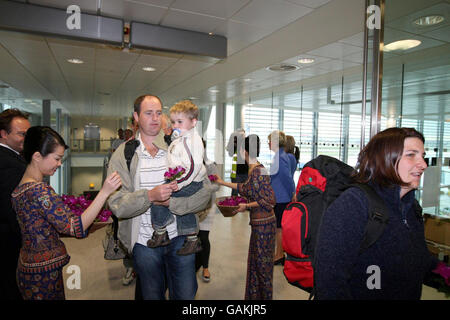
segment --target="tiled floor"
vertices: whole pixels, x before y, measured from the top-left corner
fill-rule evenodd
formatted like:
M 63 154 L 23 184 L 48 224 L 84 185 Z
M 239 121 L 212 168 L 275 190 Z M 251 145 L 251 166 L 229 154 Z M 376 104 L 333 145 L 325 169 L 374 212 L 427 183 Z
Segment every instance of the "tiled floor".
M 63 238 L 72 260 L 64 269 L 66 299 L 71 300 L 125 300 L 134 299 L 134 282 L 129 286 L 122 286 L 122 277 L 125 271 L 121 261 L 110 261 L 103 258 L 104 252 L 102 243 L 105 233 L 105 228 L 92 233 L 87 239 Z M 210 235 L 211 248 L 210 265 L 211 279 L 210 283 L 204 283 L 198 276 L 198 290 L 196 300 L 242 300 L 244 296 L 248 247 L 250 230 L 248 213 L 242 213 L 227 219 L 217 212 Z M 278 300 L 304 300 L 308 299 L 308 293 L 288 284 L 282 272 L 282 266 L 274 266 L 274 288 L 273 299 Z M 68 289 L 67 282 L 72 279 L 67 268 L 72 265 L 80 266 L 81 282 L 81 288 Z M 444 295 L 431 288 L 424 286 L 422 299 L 445 299 Z

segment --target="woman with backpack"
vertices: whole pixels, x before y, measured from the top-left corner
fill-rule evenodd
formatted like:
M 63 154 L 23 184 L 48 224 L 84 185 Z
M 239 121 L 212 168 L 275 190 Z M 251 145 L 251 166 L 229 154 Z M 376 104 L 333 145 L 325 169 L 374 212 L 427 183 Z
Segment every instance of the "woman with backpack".
M 361 188 L 351 187 L 346 190 L 329 206 L 322 219 L 315 255 L 315 299 L 384 299 L 417 300 L 421 298 L 422 284 L 431 271 L 437 268 L 439 261 L 428 252 L 424 236 L 424 227 L 420 207 L 415 201 L 415 190 L 419 187 L 421 177 L 427 167 L 424 157 L 424 136 L 413 128 L 389 128 L 375 135 L 359 154 L 358 162 L 353 177 L 355 182 L 369 185 L 381 198 L 388 214 L 388 219 L 381 234 L 373 244 L 361 250 L 363 237 L 368 232 L 366 228 L 369 218 L 368 200 Z M 446 266 L 439 264 L 440 271 Z

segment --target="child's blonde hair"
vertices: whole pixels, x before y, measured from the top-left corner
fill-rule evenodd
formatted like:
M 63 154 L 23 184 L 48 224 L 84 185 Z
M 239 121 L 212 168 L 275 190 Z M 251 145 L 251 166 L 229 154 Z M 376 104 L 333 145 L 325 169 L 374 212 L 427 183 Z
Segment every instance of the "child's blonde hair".
M 183 113 L 187 115 L 189 119 L 198 119 L 199 114 L 199 110 L 197 106 L 189 100 L 183 100 L 178 102 L 170 108 L 170 114 L 175 113 Z

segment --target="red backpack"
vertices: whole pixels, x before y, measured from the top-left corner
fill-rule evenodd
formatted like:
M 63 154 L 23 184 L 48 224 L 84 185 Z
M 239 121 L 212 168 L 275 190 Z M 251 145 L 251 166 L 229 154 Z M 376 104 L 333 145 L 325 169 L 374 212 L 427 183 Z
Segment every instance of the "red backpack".
M 282 223 L 282 242 L 283 248 L 287 255 L 284 265 L 284 274 L 289 283 L 311 293 L 314 286 L 314 251 L 318 237 L 321 220 L 324 213 L 330 204 L 346 189 L 351 186 L 359 187 L 366 195 L 369 201 L 369 218 L 366 233 L 361 244 L 360 253 L 374 243 L 382 233 L 389 217 L 383 201 L 370 186 L 361 184 L 352 184 L 350 176 L 353 171 L 352 167 L 334 158 L 321 155 L 307 163 L 302 169 L 297 188 L 297 202 L 292 202 L 288 204 L 283 214 Z

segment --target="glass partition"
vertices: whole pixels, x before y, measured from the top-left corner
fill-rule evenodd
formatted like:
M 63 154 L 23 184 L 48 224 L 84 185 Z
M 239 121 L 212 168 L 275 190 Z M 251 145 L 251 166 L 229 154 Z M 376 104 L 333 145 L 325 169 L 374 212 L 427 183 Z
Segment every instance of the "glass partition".
M 429 166 L 425 172 L 418 195 L 425 213 L 437 216 L 450 218 L 450 197 L 449 193 L 450 175 L 450 122 L 450 98 L 448 89 L 450 82 L 450 58 L 449 17 L 450 4 L 444 1 L 416 1 L 398 0 L 394 2 L 386 0 L 385 9 L 385 17 L 382 104 L 382 114 L 386 121 L 380 125 L 382 129 L 395 126 L 408 127 L 413 127 L 424 134 L 425 142 L 426 160 Z

